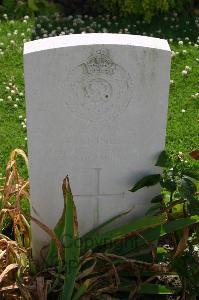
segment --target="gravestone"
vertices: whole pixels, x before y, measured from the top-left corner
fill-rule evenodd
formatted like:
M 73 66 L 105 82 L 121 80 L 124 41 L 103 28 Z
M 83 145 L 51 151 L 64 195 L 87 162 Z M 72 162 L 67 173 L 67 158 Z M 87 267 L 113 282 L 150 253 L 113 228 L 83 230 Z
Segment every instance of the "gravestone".
M 158 155 L 164 148 L 169 86 L 170 58 L 170 49 L 166 40 L 139 36 L 115 34 L 80 34 L 49 38 L 26 43 L 24 50 L 25 83 L 27 114 L 28 141 L 30 168 L 30 184 L 32 204 L 32 214 L 52 229 L 60 217 L 63 207 L 62 180 L 68 173 L 77 209 L 80 234 L 84 233 L 113 216 L 133 207 L 132 212 L 121 222 L 125 222 L 130 218 L 135 218 L 145 213 L 150 204 L 150 199 L 158 193 L 159 187 L 141 190 L 136 193 L 132 193 L 128 191 L 139 178 L 147 174 L 156 173 L 160 171 L 157 167 L 153 167 Z M 35 257 L 39 255 L 39 249 L 48 242 L 48 236 L 32 222 L 33 249 Z

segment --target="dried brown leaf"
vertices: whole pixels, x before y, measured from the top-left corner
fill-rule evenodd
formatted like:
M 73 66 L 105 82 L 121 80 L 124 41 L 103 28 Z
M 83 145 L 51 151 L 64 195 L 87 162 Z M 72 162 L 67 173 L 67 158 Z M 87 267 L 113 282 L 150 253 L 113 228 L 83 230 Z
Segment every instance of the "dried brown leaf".
M 30 216 L 31 220 L 35 222 L 38 226 L 46 232 L 55 243 L 57 247 L 58 251 L 58 255 L 59 254 L 62 259 L 63 257 L 63 247 L 61 241 L 58 239 L 57 238 L 53 230 L 52 230 L 46 225 L 41 222 L 37 219 L 32 216 Z
M 38 300 L 47 300 L 47 287 L 45 283 L 44 277 L 39 276 L 39 277 L 36 278 L 36 285 Z
M 183 234 L 181 239 L 177 247 L 176 251 L 174 255 L 174 258 L 181 255 L 184 251 L 186 249 L 189 236 L 189 227 L 188 227 L 183 230 Z
M 195 160 L 199 160 L 199 150 L 193 150 L 195 151 L 191 151 L 189 154 L 191 158 Z
M 13 263 L 13 264 L 8 265 L 5 269 L 0 275 L 0 284 L 1 284 L 3 280 L 4 280 L 8 273 L 18 268 L 19 267 L 18 264 Z

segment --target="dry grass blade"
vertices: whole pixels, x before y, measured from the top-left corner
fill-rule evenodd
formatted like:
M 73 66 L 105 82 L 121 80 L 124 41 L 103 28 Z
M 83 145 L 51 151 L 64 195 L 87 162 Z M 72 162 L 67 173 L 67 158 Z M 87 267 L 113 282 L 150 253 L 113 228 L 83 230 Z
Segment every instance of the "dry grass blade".
M 26 153 L 21 149 L 17 149 L 17 148 L 13 150 L 10 155 L 10 161 L 13 161 L 17 155 L 18 155 L 22 156 L 26 164 L 27 170 L 28 168 L 28 159 Z
M 38 300 L 46 300 L 47 298 L 47 287 L 45 283 L 44 277 L 40 277 L 42 276 L 36 278 L 36 285 Z
M 18 289 L 18 285 L 16 283 L 14 284 L 13 284 L 0 288 L 0 293 L 3 292 L 1 293 L 8 291 L 10 292 L 11 291 Z
M 5 279 L 9 272 L 13 271 L 14 270 L 18 269 L 19 265 L 18 267 L 18 264 L 13 263 L 13 264 L 8 265 L 5 269 L 0 275 L 0 285 L 4 279 Z
M 175 258 L 181 255 L 184 251 L 186 249 L 189 236 L 189 227 L 188 227 L 184 229 L 182 238 L 181 239 L 177 247 L 176 251 L 174 255 L 174 259 Z
M 18 244 L 22 247 L 30 247 L 30 227 L 27 221 L 23 215 L 21 207 L 21 201 L 24 197 L 29 201 L 29 183 L 28 179 L 24 180 L 20 177 L 17 164 L 16 157 L 18 156 L 22 156 L 25 162 L 26 166 L 28 166 L 28 160 L 25 152 L 19 149 L 15 149 L 10 155 L 10 159 L 7 165 L 5 174 L 4 185 L 1 189 L 2 199 L 1 197 L 2 207 L 0 214 L 0 233 L 4 225 L 4 220 L 10 220 L 13 227 L 14 238 Z
M 115 281 L 117 289 L 120 283 L 120 280 L 119 276 L 117 272 L 117 270 L 114 264 L 110 258 L 105 254 L 100 253 L 96 253 L 95 255 L 96 257 L 106 261 L 107 262 L 111 265 L 113 272 L 115 276 Z
M 97 263 L 96 259 L 95 261 L 94 259 L 94 263 L 91 265 L 92 266 L 87 268 L 77 276 L 77 280 L 81 280 L 86 277 L 92 274 L 92 275 L 96 273 L 97 272 L 94 272 L 95 267 Z
M 153 260 L 153 264 L 154 263 L 157 257 L 157 254 L 153 246 L 152 242 L 149 241 L 145 238 L 140 233 L 136 231 L 134 231 L 134 234 L 141 238 L 147 245 L 151 251 L 152 256 Z
M 169 268 L 168 264 L 165 263 L 159 264 L 150 263 L 128 258 L 123 256 L 120 256 L 113 254 L 106 253 L 107 256 L 111 258 L 117 259 L 125 262 L 131 265 L 132 266 L 138 267 L 144 270 L 150 270 L 154 272 L 161 273 L 167 273 L 169 272 Z
M 53 230 L 52 230 L 46 225 L 41 222 L 37 219 L 31 216 L 31 220 L 35 222 L 38 226 L 46 232 L 54 242 L 56 244 L 58 251 L 59 256 L 63 259 L 63 247 L 61 241 L 58 239 L 57 239 L 56 235 Z

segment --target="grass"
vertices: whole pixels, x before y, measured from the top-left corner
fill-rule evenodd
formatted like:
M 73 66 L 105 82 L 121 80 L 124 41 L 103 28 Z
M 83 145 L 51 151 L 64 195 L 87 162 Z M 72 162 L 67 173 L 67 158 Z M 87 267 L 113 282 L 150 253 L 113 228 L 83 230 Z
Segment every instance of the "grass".
M 5 168 L 5 164 L 8 159 L 10 151 L 15 148 L 21 148 L 27 151 L 26 123 L 25 114 L 24 86 L 23 71 L 23 40 L 26 39 L 58 35 L 64 31 L 65 33 L 94 32 L 123 32 L 135 34 L 143 34 L 170 39 L 174 39 L 170 43 L 171 49 L 177 53 L 172 59 L 171 78 L 174 81 L 170 89 L 166 143 L 166 149 L 170 152 L 188 152 L 198 147 L 198 133 L 199 127 L 198 106 L 199 98 L 197 94 L 199 91 L 199 48 L 195 44 L 199 45 L 199 40 L 197 41 L 199 18 L 195 17 L 179 18 L 177 15 L 168 17 L 168 19 L 155 20 L 150 24 L 143 23 L 138 20 L 118 20 L 107 16 L 94 19 L 85 17 L 81 18 L 76 17 L 72 19 L 55 17 L 50 20 L 43 18 L 23 20 L 1 20 L 0 25 L 0 134 L 0 174 Z M 181 75 L 186 66 L 191 68 L 187 76 Z M 183 45 L 179 45 L 179 40 L 183 41 Z M 194 161 L 189 162 L 196 167 Z

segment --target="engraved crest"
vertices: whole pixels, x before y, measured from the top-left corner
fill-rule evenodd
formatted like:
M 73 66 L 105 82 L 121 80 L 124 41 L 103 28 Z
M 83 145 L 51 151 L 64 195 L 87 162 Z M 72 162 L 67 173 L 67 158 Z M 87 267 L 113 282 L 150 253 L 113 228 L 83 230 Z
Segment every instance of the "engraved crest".
M 115 65 L 108 55 L 108 51 L 107 51 L 100 49 L 101 50 L 97 50 L 94 54 L 89 57 L 88 58 L 87 62 L 82 65 L 82 67 L 86 69 L 89 75 L 90 74 L 97 74 L 102 73 L 111 75 L 113 74 L 115 69 Z
M 107 49 L 97 49 L 81 64 L 74 68 L 71 72 L 69 76 L 70 85 L 72 90 L 68 93 L 66 101 L 70 111 L 80 118 L 94 122 L 108 121 L 116 117 L 126 109 L 132 96 L 132 81 L 130 75 L 126 72 L 124 68 L 115 63 L 112 58 L 111 58 Z

